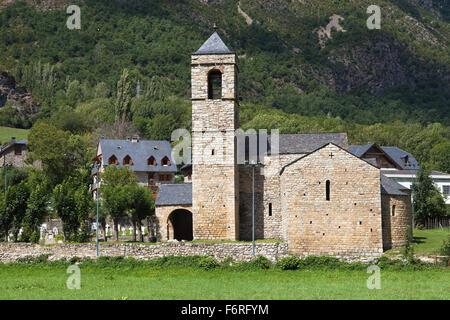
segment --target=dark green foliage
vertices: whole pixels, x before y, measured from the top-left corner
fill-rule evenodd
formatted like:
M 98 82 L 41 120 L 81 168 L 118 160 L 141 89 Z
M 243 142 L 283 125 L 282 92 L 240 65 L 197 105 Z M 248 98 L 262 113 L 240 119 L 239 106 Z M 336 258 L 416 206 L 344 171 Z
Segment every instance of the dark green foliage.
M 346 89 L 338 93 L 319 84 L 331 82 L 324 74 L 345 74 L 349 70 L 341 63 L 334 62 L 336 51 L 348 52 L 349 47 L 359 47 L 375 55 L 381 44 L 388 44 L 401 58 L 402 67 L 414 66 L 414 70 L 434 71 L 433 75 L 446 74 L 444 69 L 448 64 L 448 53 L 445 48 L 448 27 L 446 17 L 447 8 L 434 7 L 444 15 L 442 21 L 407 1 L 383 1 L 379 4 L 392 6 L 392 16 L 383 20 L 384 27 L 376 32 L 369 32 L 365 25 L 367 6 L 359 2 L 316 1 L 306 4 L 283 1 L 267 10 L 250 1 L 241 1 L 241 5 L 256 21 L 249 27 L 236 12 L 236 1 L 226 1 L 206 6 L 194 0 L 180 2 L 149 0 L 127 2 L 91 1 L 80 3 L 83 14 L 82 29 L 76 32 L 65 27 L 66 13 L 61 10 L 40 11 L 20 2 L 10 4 L 0 12 L 0 24 L 2 31 L 0 38 L 0 65 L 9 66 L 11 56 L 15 58 L 15 75 L 19 83 L 23 84 L 47 105 L 74 105 L 91 97 L 107 96 L 110 92 L 119 117 L 129 116 L 130 104 L 136 93 L 136 83 L 140 80 L 142 98 L 159 102 L 170 96 L 189 97 L 189 55 L 197 49 L 210 34 L 212 21 L 219 17 L 219 30 L 225 42 L 240 55 L 247 55 L 241 59 L 241 95 L 244 101 L 264 104 L 306 116 L 333 116 L 365 124 L 410 119 L 423 123 L 439 120 L 448 125 L 450 115 L 447 106 L 450 93 L 445 82 L 415 76 L 423 72 L 409 72 L 413 84 L 389 88 L 374 99 L 365 86 Z M 425 29 L 431 19 L 444 27 L 433 33 L 441 45 L 430 46 L 426 40 L 411 38 L 411 30 L 398 26 L 395 21 L 406 15 L 412 16 L 425 23 Z M 347 33 L 334 33 L 326 48 L 321 48 L 314 30 L 327 24 L 332 13 L 346 17 L 342 24 Z M 93 90 L 99 83 L 103 83 L 100 96 Z M 120 81 L 125 69 L 128 74 L 126 82 Z M 355 56 L 353 63 L 365 64 L 367 60 L 359 61 Z M 118 96 L 118 82 L 123 84 Z
M 28 186 L 24 180 L 18 184 L 9 187 L 6 197 L 4 209 L 0 213 L 1 225 L 3 229 L 8 226 L 8 230 L 13 234 L 13 240 L 17 242 L 20 228 L 22 227 L 24 219 L 26 214 L 27 204 L 28 199 L 30 195 L 30 191 Z M 7 225 L 5 220 L 4 218 L 10 218 L 10 225 Z
M 204 270 L 210 270 L 215 268 L 219 266 L 219 264 L 215 257 L 205 256 L 207 257 L 202 257 L 199 261 L 199 267 Z
M 440 249 L 440 254 L 444 256 L 450 257 L 450 235 L 449 235 L 447 240 L 444 240 L 441 248 Z
M 234 264 L 232 265 L 233 269 L 240 270 L 262 270 L 271 268 L 273 265 L 273 263 L 265 257 L 261 255 L 260 255 L 255 258 L 249 261 L 245 261 Z
M 297 270 L 301 262 L 299 258 L 295 256 L 289 256 L 281 259 L 277 262 L 276 266 L 282 270 Z
M 40 236 L 40 232 L 39 227 L 47 214 L 47 208 L 48 196 L 45 184 L 39 184 L 31 192 L 29 199 L 28 198 L 26 213 L 24 218 L 23 241 L 29 241 L 35 243 L 39 242 Z
M 232 264 L 231 258 L 227 259 L 219 264 L 215 258 L 206 256 L 168 256 L 147 260 L 139 260 L 132 257 L 116 256 L 112 257 L 106 256 L 101 256 L 97 259 L 73 257 L 68 260 L 64 259 L 53 261 L 48 260 L 48 255 L 42 255 L 37 257 L 28 256 L 23 258 L 18 259 L 17 263 L 29 264 L 56 265 L 68 266 L 77 263 L 82 268 L 93 266 L 110 269 L 114 269 L 123 268 L 127 269 L 138 268 L 149 268 L 162 269 L 173 268 L 198 269 L 209 271 L 220 268 L 221 269 L 241 271 L 250 271 L 266 270 L 275 267 L 285 270 L 297 270 L 301 271 L 316 270 L 356 270 L 365 271 L 369 265 L 375 264 L 383 270 L 394 270 L 401 271 L 424 270 L 434 268 L 440 268 L 440 266 L 414 259 L 410 260 L 391 259 L 384 257 L 377 259 L 371 264 L 365 264 L 358 262 L 351 263 L 342 261 L 332 257 L 322 256 L 309 256 L 304 259 L 298 259 L 298 263 L 289 263 L 290 268 L 297 265 L 297 269 L 289 268 L 282 269 L 279 264 L 275 265 L 265 258 L 261 256 L 248 262 L 241 262 Z
M 68 131 L 58 129 L 55 125 L 42 122 L 34 125 L 30 132 L 28 146 L 31 153 L 29 157 L 30 161 L 41 160 L 43 169 L 52 187 L 60 183 L 67 177 L 74 174 L 78 168 L 83 167 L 92 159 L 90 155 L 86 141 L 77 135 L 73 135 Z
M 397 259 L 390 259 L 386 257 L 382 257 L 376 260 L 375 264 L 383 270 L 421 270 L 433 268 L 434 264 L 421 261 L 422 260 L 414 259 L 403 260 Z
M 423 224 L 426 219 L 445 216 L 447 212 L 444 200 L 442 196 L 433 183 L 432 179 L 429 176 L 429 171 L 423 167 L 421 167 L 412 186 L 413 198 L 413 210 L 417 223 Z
M 28 171 L 25 169 L 20 168 L 13 166 L 11 167 L 7 167 L 6 170 L 6 182 L 8 187 L 10 187 L 18 184 L 22 181 L 28 178 Z M 0 170 L 0 191 L 3 191 L 5 187 L 5 169 L 3 166 Z
M 73 177 L 68 177 L 63 183 L 56 186 L 53 191 L 53 207 L 57 214 L 61 219 L 63 226 L 64 235 L 66 240 L 81 242 L 87 240 L 88 236 L 87 223 L 89 213 L 92 212 L 93 206 L 92 197 L 86 185 L 82 185 L 82 181 Z
M 364 265 L 359 263 L 355 263 L 355 264 L 342 261 L 338 259 L 333 257 L 323 256 L 316 256 L 312 255 L 300 260 L 299 269 L 361 269 Z

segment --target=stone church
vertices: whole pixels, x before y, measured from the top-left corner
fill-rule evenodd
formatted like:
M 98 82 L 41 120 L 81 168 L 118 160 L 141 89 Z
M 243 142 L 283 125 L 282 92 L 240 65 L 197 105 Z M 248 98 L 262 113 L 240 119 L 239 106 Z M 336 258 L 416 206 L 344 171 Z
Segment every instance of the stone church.
M 303 256 L 308 254 L 340 256 L 380 256 L 384 250 L 404 245 L 407 227 L 411 222 L 411 197 L 408 189 L 381 174 L 380 167 L 375 159 L 361 158 L 350 152 L 346 133 L 291 134 L 239 135 L 238 64 L 237 56 L 223 43 L 216 31 L 191 57 L 192 97 L 192 164 L 188 165 L 192 175 L 191 183 L 165 184 L 160 187 L 156 203 L 157 237 L 158 241 L 203 239 L 216 240 L 251 240 L 253 224 L 256 239 L 279 239 L 287 242 L 290 253 Z M 253 167 L 247 163 L 253 158 L 260 164 Z M 252 212 L 253 195 L 255 207 L 253 217 Z M 240 153 L 242 144 L 246 152 Z

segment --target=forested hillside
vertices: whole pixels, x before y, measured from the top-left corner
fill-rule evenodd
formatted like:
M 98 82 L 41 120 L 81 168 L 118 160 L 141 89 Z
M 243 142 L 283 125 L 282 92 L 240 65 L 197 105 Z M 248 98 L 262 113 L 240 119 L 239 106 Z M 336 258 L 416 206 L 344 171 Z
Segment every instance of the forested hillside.
M 324 0 L 157 0 L 123 1 L 90 0 L 82 1 L 31 1 L 25 2 L 0 0 L 0 70 L 15 78 L 15 91 L 25 90 L 33 96 L 26 99 L 5 93 L 14 89 L 0 86 L 0 125 L 28 128 L 38 122 L 50 124 L 58 129 L 67 130 L 87 143 L 91 152 L 99 135 L 121 136 L 138 131 L 142 137 L 168 140 L 173 129 L 190 126 L 190 56 L 211 34 L 214 20 L 223 41 L 239 55 L 240 73 L 241 121 L 244 128 L 278 128 L 285 133 L 348 131 L 351 143 L 377 142 L 382 145 L 396 145 L 413 153 L 422 163 L 435 169 L 450 172 L 450 76 L 450 57 L 448 43 L 450 36 L 449 0 L 419 0 L 377 1 L 382 13 L 381 30 L 369 30 L 366 25 L 368 7 L 374 1 Z M 68 30 L 65 7 L 75 3 L 81 7 L 81 30 Z M 339 22 L 327 36 L 326 31 L 334 20 Z

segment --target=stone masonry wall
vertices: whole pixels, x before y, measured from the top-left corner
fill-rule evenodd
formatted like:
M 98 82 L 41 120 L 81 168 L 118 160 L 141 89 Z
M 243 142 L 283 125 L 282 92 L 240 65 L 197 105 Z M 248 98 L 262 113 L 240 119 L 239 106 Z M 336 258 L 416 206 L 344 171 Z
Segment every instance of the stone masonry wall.
M 384 250 L 401 247 L 405 244 L 407 227 L 412 225 L 412 214 L 411 199 L 410 195 L 385 195 L 383 194 L 381 198 L 382 200 L 382 211 L 383 233 L 383 246 Z M 394 205 L 396 209 L 393 209 Z
M 146 245 L 130 244 L 101 244 L 99 248 L 100 256 L 120 256 L 131 257 L 142 260 L 152 259 L 170 255 L 181 256 L 190 256 L 194 255 L 209 256 L 214 256 L 217 260 L 222 261 L 229 257 L 235 262 L 244 261 L 248 261 L 252 259 L 252 243 L 165 243 L 163 244 L 150 244 Z M 37 257 L 43 254 L 49 254 L 49 260 L 69 259 L 73 257 L 96 258 L 96 248 L 95 244 L 61 244 L 46 246 L 27 243 L 0 243 L 0 263 L 5 263 L 17 261 L 17 259 L 29 256 Z M 255 252 L 256 256 L 261 255 L 274 262 L 289 255 L 288 250 L 287 243 L 283 242 L 277 243 L 255 243 Z M 374 257 L 362 256 L 336 256 L 341 260 L 351 262 L 357 261 L 364 262 L 368 262 L 373 261 Z
M 16 156 L 14 147 L 12 147 L 5 151 L 1 157 L 0 158 L 0 164 L 3 165 L 4 163 L 12 165 L 16 167 L 24 167 L 28 165 L 24 163 L 27 156 L 27 150 L 25 146 L 19 145 L 22 150 L 21 154 L 17 155 Z
M 173 238 L 174 232 L 173 227 L 169 219 L 170 214 L 176 210 L 180 209 L 185 210 L 192 211 L 192 205 L 178 205 L 176 206 L 157 206 L 155 210 L 156 220 L 156 231 L 157 229 L 156 238 L 157 242 L 165 242 Z
M 235 54 L 227 54 L 223 55 L 193 55 L 191 61 L 192 111 L 192 184 L 193 202 L 192 206 L 194 239 L 223 239 L 236 240 L 239 236 L 239 196 L 238 169 L 236 163 L 236 144 L 235 131 L 239 125 L 237 94 L 237 63 Z M 208 99 L 208 74 L 213 69 L 222 72 L 222 99 Z
M 330 144 L 286 167 L 281 177 L 281 184 L 283 219 L 283 228 L 287 235 L 289 252 L 300 255 L 361 256 L 380 256 L 383 252 L 382 241 L 381 205 L 380 188 L 380 174 L 379 169 L 352 155 L 348 152 L 334 145 Z M 330 201 L 326 200 L 326 180 L 330 180 Z
M 147 245 L 127 244 L 101 244 L 99 250 L 101 256 L 122 256 L 133 257 L 139 259 L 150 259 L 172 255 L 190 256 L 194 255 L 213 256 L 222 261 L 228 257 L 232 257 L 234 261 L 247 261 L 252 259 L 252 243 L 165 243 L 163 244 L 151 244 Z M 80 257 L 86 257 L 95 258 L 96 252 L 96 248 L 95 244 L 65 244 L 46 246 L 24 243 L 0 243 L 0 262 L 11 262 L 26 256 L 32 256 L 36 257 L 42 254 L 51 254 L 49 260 L 58 260 L 63 258 Z M 287 243 L 255 243 L 255 255 L 262 255 L 274 262 L 275 261 L 287 255 Z

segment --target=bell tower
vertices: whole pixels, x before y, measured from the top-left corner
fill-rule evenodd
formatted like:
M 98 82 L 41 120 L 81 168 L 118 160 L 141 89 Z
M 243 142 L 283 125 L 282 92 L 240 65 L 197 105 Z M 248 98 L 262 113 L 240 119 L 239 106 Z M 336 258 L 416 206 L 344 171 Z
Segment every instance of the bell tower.
M 229 50 L 215 31 L 211 36 L 191 57 L 192 107 L 192 161 L 193 231 L 194 239 L 220 239 L 237 240 L 239 227 L 239 174 L 237 163 L 235 130 L 239 127 L 238 88 L 238 71 L 236 54 Z

